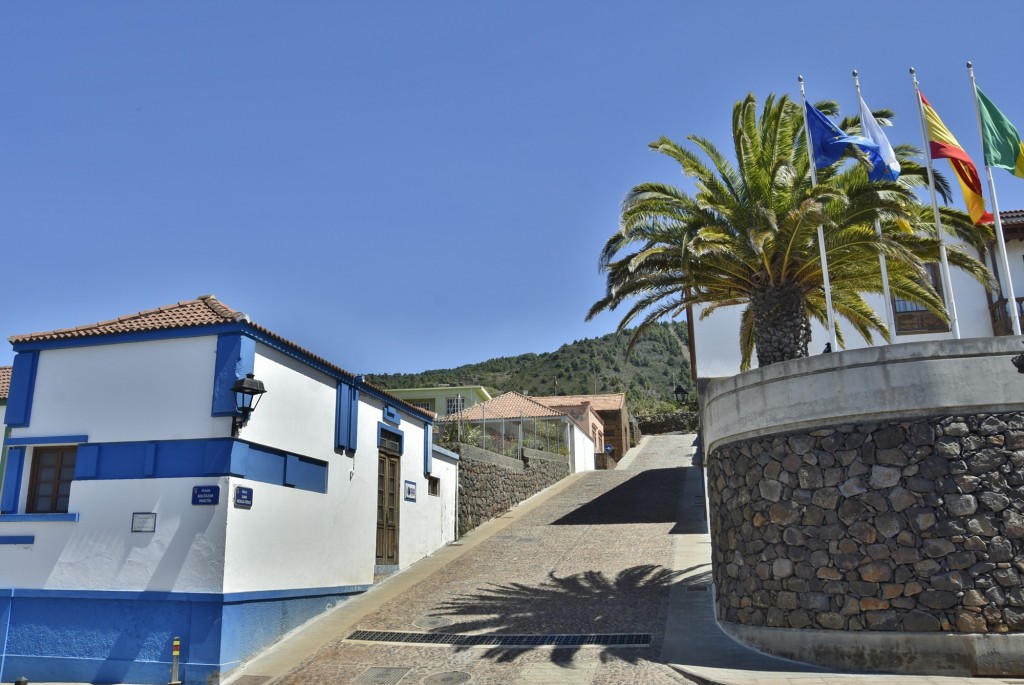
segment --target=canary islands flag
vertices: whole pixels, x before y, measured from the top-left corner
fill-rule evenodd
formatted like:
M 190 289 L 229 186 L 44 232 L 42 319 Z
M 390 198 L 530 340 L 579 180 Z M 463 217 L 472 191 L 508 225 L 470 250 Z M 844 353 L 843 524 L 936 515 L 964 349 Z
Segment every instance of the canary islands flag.
M 869 180 L 873 182 L 882 180 L 895 181 L 899 176 L 901 168 L 892 147 L 877 121 L 863 99 L 859 97 L 860 105 L 860 113 L 862 132 L 878 147 L 878 154 L 872 155 L 869 151 L 868 155 L 872 163 L 872 168 L 869 172 Z

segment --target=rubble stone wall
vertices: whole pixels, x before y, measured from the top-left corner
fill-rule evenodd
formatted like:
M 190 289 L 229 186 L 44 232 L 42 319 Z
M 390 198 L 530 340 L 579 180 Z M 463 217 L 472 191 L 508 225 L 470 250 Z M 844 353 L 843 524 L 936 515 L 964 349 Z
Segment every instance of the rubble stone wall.
M 718 619 L 742 625 L 836 631 L 882 631 L 980 633 L 1010 633 L 1024 630 L 1024 413 L 934 417 L 930 419 L 841 425 L 734 442 L 715 449 L 707 463 Z
M 502 515 L 514 506 L 569 475 L 570 471 L 568 460 L 564 456 L 531 450 L 521 461 L 489 453 L 481 454 L 479 448 L 461 449 L 459 473 L 459 533 L 464 533 L 495 517 Z

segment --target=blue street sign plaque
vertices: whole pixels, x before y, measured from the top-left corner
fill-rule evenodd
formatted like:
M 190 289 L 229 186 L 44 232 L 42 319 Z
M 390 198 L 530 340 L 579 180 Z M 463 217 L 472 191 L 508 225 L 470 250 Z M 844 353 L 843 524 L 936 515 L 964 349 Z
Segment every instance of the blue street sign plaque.
M 609 444 L 605 444 L 604 449 L 605 454 L 612 454 L 613 450 L 613 445 Z
M 253 499 L 253 489 L 248 487 L 236 486 L 234 500 L 234 506 L 237 508 L 243 508 L 248 509 L 252 507 Z
M 215 505 L 219 504 L 220 486 L 194 486 L 192 492 L 192 505 Z

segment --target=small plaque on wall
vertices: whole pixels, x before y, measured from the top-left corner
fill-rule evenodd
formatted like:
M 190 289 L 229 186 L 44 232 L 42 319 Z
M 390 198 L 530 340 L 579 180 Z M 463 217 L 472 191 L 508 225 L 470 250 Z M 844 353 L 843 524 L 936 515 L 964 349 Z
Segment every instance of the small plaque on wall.
M 412 481 L 404 481 L 404 499 L 407 501 L 416 502 L 416 483 Z
M 136 512 L 132 514 L 132 526 L 131 531 L 141 533 L 151 533 L 155 532 L 157 514 L 152 512 Z
M 219 500 L 220 486 L 194 486 L 192 492 L 192 505 L 215 505 L 219 504 Z
M 248 487 L 236 486 L 234 498 L 234 504 L 235 508 L 251 509 L 253 502 L 253 489 Z

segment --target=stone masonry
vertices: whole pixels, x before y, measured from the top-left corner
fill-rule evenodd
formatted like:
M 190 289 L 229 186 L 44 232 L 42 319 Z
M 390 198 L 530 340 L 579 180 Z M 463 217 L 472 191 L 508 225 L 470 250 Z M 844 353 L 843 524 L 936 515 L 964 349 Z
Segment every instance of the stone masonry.
M 927 420 L 841 426 L 736 442 L 715 449 L 707 463 L 717 609 L 720 620 L 755 626 L 841 630 L 983 633 L 1024 633 L 1024 414 L 946 416 Z
M 467 445 L 460 445 L 459 491 L 459 535 L 473 529 L 486 521 L 501 515 L 519 503 L 569 475 L 568 458 L 527 449 L 522 461 L 495 454 Z

